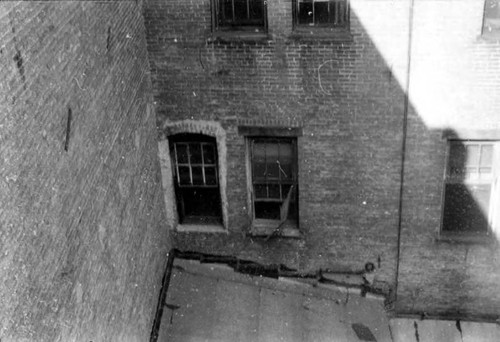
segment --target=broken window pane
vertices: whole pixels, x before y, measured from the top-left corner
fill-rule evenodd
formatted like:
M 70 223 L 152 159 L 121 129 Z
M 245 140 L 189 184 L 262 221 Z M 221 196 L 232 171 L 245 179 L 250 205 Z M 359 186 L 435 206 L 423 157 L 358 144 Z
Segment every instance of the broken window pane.
M 296 175 L 294 175 L 296 160 L 295 139 L 287 138 L 256 138 L 251 140 L 252 154 L 252 181 L 254 188 L 253 194 L 254 198 L 254 210 L 255 218 L 280 220 L 280 208 L 283 204 L 290 188 L 293 184 L 296 189 Z M 289 206 L 289 219 L 296 219 L 297 215 L 297 209 L 296 200 L 297 192 L 294 191 L 290 202 L 295 204 Z

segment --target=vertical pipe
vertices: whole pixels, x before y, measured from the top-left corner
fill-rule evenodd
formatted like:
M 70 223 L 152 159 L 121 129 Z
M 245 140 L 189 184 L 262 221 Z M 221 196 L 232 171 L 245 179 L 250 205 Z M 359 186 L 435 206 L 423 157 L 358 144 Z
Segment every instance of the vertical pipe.
M 406 151 L 407 129 L 408 124 L 409 100 L 411 68 L 412 48 L 413 23 L 414 13 L 414 0 L 410 0 L 409 8 L 408 47 L 406 80 L 404 102 L 403 125 L 403 133 L 401 151 L 401 162 L 400 185 L 399 194 L 398 217 L 397 253 L 396 260 L 395 285 L 394 302 L 396 306 L 397 301 L 399 274 L 400 265 L 401 245 L 402 223 L 403 198 L 404 194 L 404 181 L 405 171 Z

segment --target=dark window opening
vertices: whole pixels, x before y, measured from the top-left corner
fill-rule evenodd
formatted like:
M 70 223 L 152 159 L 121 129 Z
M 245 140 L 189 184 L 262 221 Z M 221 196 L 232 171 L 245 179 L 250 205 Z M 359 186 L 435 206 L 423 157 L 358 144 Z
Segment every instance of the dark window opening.
M 254 32 L 264 32 L 266 24 L 266 15 L 265 0 L 213 0 L 214 17 L 216 25 L 216 29 L 221 30 L 244 30 Z
M 444 193 L 444 205 L 442 230 L 446 232 L 467 233 L 489 233 L 495 220 L 493 203 L 497 200 L 495 195 L 494 186 L 496 177 L 495 162 L 495 143 L 486 141 L 450 141 Z
M 279 220 L 277 221 L 288 220 L 297 222 L 298 217 L 297 196 L 298 192 L 297 185 L 297 174 L 296 139 L 288 138 L 254 138 L 250 140 L 251 146 L 251 163 L 254 218 L 258 219 Z
M 179 215 L 180 223 L 201 224 L 216 224 L 221 223 L 221 204 L 218 174 L 217 146 L 214 138 L 198 134 L 178 134 L 170 138 L 171 153 L 174 166 L 174 180 L 178 213 Z
M 348 0 L 295 0 L 295 21 L 297 26 L 318 27 L 348 28 L 349 20 L 349 11 Z
M 484 36 L 493 35 L 500 35 L 500 0 L 486 0 L 485 3 L 483 23 L 482 33 Z

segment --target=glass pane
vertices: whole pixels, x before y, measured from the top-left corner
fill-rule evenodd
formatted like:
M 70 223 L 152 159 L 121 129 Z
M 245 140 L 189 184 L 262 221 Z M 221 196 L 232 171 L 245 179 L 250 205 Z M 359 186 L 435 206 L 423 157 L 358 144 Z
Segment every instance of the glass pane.
M 479 178 L 478 169 L 475 167 L 467 167 L 466 170 L 465 177 L 463 178 L 470 180 L 477 179 Z
M 293 178 L 292 173 L 292 166 L 289 164 L 281 164 L 279 165 L 280 177 L 282 179 L 290 180 Z
M 463 177 L 464 176 L 466 157 L 466 151 L 465 146 L 461 143 L 457 143 L 453 142 L 450 146 L 450 152 L 448 164 L 449 164 L 448 174 L 451 176 L 459 176 Z
M 275 161 L 273 162 L 268 164 L 267 166 L 267 170 L 266 175 L 268 179 L 278 179 L 279 177 L 279 164 Z
M 201 167 L 195 166 L 197 167 L 192 167 L 192 173 L 193 181 L 193 185 L 202 185 L 204 184 L 203 179 L 202 167 Z
M 267 186 L 263 184 L 256 184 L 258 185 L 254 185 L 254 194 L 256 198 L 267 198 Z
M 340 0 L 338 1 L 334 1 L 331 5 L 331 9 L 332 13 L 330 17 L 331 23 L 335 25 L 336 26 L 341 26 L 345 24 L 346 22 L 346 5 L 344 0 Z
M 182 185 L 189 185 L 191 184 L 190 177 L 190 168 L 186 166 L 179 166 L 179 176 L 180 180 L 179 184 Z
M 266 144 L 266 159 L 269 163 L 269 161 L 275 162 L 278 158 L 279 154 L 279 145 L 275 143 L 270 143 Z
M 205 173 L 206 185 L 217 185 L 217 177 L 216 168 L 214 167 L 205 167 Z
M 180 164 L 187 164 L 188 162 L 187 144 L 183 144 L 177 143 L 175 145 L 177 156 L 177 162 Z
M 248 13 L 247 0 L 233 0 L 234 2 L 235 21 L 250 19 L 248 17 Z
M 266 155 L 267 171 L 266 175 L 269 179 L 270 178 L 278 179 L 279 175 L 279 166 L 277 162 L 279 159 L 279 148 L 278 144 L 272 143 L 266 145 Z
M 201 144 L 197 143 L 190 143 L 189 146 L 190 160 L 191 164 L 200 164 L 202 163 L 201 148 Z
M 313 11 L 312 0 L 303 0 L 299 2 L 298 17 L 298 23 L 302 25 L 302 24 L 307 25 L 313 25 Z
M 314 18 L 315 24 L 324 24 L 329 22 L 329 3 L 326 1 L 315 1 L 314 4 Z
M 215 164 L 215 156 L 214 145 L 208 144 L 203 144 L 203 160 L 205 164 Z
M 266 164 L 262 163 L 254 163 L 253 168 L 253 178 L 257 180 L 258 179 L 265 179 L 267 173 L 266 170 Z
M 266 150 L 266 145 L 263 143 L 254 143 L 253 146 L 253 156 L 254 160 L 259 160 L 263 161 L 265 160 Z
M 233 22 L 232 5 L 232 1 L 230 0 L 220 0 L 219 3 L 219 25 L 222 25 Z
M 479 164 L 479 158 L 480 146 L 478 145 L 466 145 L 467 156 L 466 157 L 466 165 L 469 166 L 474 166 Z
M 268 185 L 269 193 L 269 198 L 277 199 L 279 200 L 281 199 L 280 190 L 280 185 L 278 184 L 270 184 Z
M 255 201 L 254 206 L 255 212 L 255 216 L 256 218 L 265 219 L 272 219 L 279 220 L 280 218 L 280 203 L 276 202 L 261 202 Z
M 493 145 L 483 145 L 481 146 L 481 150 L 480 165 L 483 166 L 490 166 L 492 165 L 493 151 Z
M 263 20 L 263 0 L 250 0 L 250 18 L 253 19 Z
M 488 210 L 490 195 L 490 185 L 483 185 L 467 186 L 463 184 L 447 184 L 445 188 L 445 201 L 443 223 L 443 230 L 447 231 L 466 232 L 486 232 L 488 229 Z
M 180 193 L 182 198 L 183 205 L 178 207 L 179 209 L 185 211 L 180 213 L 181 215 L 182 222 L 191 223 L 214 223 L 221 220 L 215 220 L 215 218 L 220 218 L 221 214 L 220 194 L 218 188 L 182 188 Z

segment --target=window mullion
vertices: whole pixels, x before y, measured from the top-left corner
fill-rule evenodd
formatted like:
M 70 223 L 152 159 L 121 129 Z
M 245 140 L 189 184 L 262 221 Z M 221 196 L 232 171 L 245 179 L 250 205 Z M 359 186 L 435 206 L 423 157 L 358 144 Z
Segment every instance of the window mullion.
M 234 2 L 236 0 L 231 0 L 232 12 L 232 22 L 235 23 L 236 21 L 235 11 L 235 7 Z
M 190 144 L 186 144 L 187 148 L 188 165 L 190 177 L 190 185 L 193 185 L 193 183 L 192 168 L 191 159 Z
M 200 143 L 201 157 L 202 165 L 202 173 L 203 185 L 208 185 L 206 184 L 205 169 L 205 165 L 204 156 L 203 147 L 207 144 Z
M 180 180 L 179 167 L 177 151 L 177 145 L 178 144 L 174 143 L 174 149 L 175 159 L 175 163 L 177 178 L 177 184 L 180 185 Z

